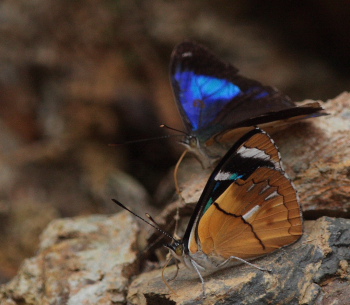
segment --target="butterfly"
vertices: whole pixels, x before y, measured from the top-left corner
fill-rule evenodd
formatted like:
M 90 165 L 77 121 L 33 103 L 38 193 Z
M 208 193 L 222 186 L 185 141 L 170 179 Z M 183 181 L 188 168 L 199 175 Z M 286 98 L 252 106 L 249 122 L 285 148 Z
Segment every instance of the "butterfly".
M 270 132 L 272 128 L 302 119 L 324 115 L 323 109 L 318 102 L 312 102 L 298 107 L 291 99 L 276 89 L 240 75 L 235 67 L 218 59 L 204 47 L 194 42 L 184 42 L 175 47 L 171 57 L 170 70 L 170 78 L 177 106 L 182 118 L 187 134 L 182 142 L 185 146 L 199 158 L 204 167 L 210 167 L 216 158 L 223 155 L 222 149 L 227 144 L 231 145 L 243 134 L 257 126 L 261 127 Z
M 184 263 L 186 267 L 196 272 L 201 280 L 204 294 L 205 290 L 204 280 L 202 275 L 237 264 L 251 260 L 267 254 L 293 243 L 299 239 L 303 232 L 303 226 L 302 215 L 296 191 L 283 169 L 279 152 L 273 141 L 267 133 L 259 128 L 255 128 L 239 139 L 220 161 L 210 176 L 191 217 L 186 230 L 182 239 L 173 239 L 172 243 L 165 245 L 176 259 Z

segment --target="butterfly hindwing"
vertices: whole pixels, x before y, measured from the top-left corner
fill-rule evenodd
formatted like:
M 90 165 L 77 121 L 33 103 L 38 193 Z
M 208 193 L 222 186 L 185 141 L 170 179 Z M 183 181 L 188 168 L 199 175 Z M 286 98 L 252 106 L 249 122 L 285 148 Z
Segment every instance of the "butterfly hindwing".
M 226 190 L 204 214 L 199 223 L 198 230 L 198 235 L 203 252 L 209 254 L 213 252 L 226 259 L 232 256 L 236 256 L 245 259 L 251 259 L 274 251 L 297 240 L 302 232 L 302 222 L 300 216 L 300 210 L 295 191 L 290 182 L 282 172 L 263 167 L 258 169 L 246 180 L 238 180 L 230 185 Z
M 293 243 L 302 235 L 302 223 L 301 212 L 295 189 L 283 170 L 278 151 L 272 140 L 266 133 L 259 129 L 255 129 L 247 134 L 236 143 L 223 158 L 210 177 L 196 208 L 183 240 L 188 240 L 189 252 L 196 253 L 200 247 L 203 252 L 208 255 L 212 253 L 226 259 L 231 256 L 235 256 L 245 259 L 249 259 L 269 253 L 281 247 Z

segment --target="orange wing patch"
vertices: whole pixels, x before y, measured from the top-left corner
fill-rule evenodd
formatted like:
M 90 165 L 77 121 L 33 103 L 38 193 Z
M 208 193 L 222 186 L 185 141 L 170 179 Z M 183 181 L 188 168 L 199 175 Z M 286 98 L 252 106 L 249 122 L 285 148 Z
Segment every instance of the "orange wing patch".
M 296 193 L 291 183 L 282 172 L 268 168 L 259 168 L 246 180 L 240 179 L 234 182 L 226 190 L 206 212 L 199 222 L 198 233 L 203 253 L 218 255 L 226 259 L 233 255 L 245 259 L 253 258 L 270 253 L 299 239 L 302 234 L 302 221 L 301 212 Z
M 245 142 L 244 146 L 250 148 L 255 148 L 263 151 L 268 155 L 269 155 L 271 159 L 275 162 L 279 164 L 280 162 L 280 158 L 279 153 L 271 138 L 265 133 L 259 133 L 257 134 L 256 134 L 252 137 L 246 142 Z

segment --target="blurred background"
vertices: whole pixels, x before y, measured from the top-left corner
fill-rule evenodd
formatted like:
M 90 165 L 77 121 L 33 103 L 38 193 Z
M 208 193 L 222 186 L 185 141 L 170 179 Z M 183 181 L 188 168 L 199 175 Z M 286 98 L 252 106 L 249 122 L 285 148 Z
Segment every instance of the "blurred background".
M 153 0 L 35 0 L 3 0 L 0 4 L 0 283 L 4 283 L 14 276 L 21 261 L 35 253 L 41 232 L 53 218 L 100 213 L 112 213 L 119 211 L 109 199 L 114 197 L 128 205 L 134 203 L 134 209 L 142 214 L 146 211 L 156 213 L 164 204 L 158 187 L 168 181 L 172 184 L 171 170 L 183 149 L 174 140 L 161 140 L 111 147 L 107 144 L 165 135 L 167 131 L 158 127 L 163 123 L 183 130 L 173 98 L 168 73 L 170 55 L 174 46 L 186 39 L 192 39 L 205 45 L 221 58 L 234 64 L 244 75 L 279 88 L 296 101 L 307 99 L 327 100 L 350 88 L 350 1 L 289 1 L 225 0 L 213 1 L 199 0 L 185 1 Z

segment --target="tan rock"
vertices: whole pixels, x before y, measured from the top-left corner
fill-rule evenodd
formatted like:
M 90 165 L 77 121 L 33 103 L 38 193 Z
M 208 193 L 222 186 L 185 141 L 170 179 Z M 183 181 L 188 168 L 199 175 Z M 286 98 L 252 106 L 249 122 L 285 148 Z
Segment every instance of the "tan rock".
M 37 256 L 24 261 L 17 276 L 10 282 L 0 287 L 0 304 L 112 304 L 124 304 L 129 278 L 136 273 L 138 264 L 135 250 L 138 228 L 133 217 L 126 212 L 110 216 L 90 216 L 56 220 L 51 223 L 41 236 L 41 242 Z

